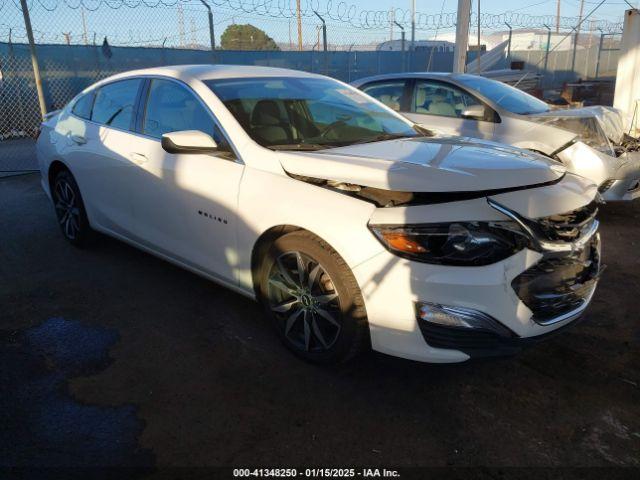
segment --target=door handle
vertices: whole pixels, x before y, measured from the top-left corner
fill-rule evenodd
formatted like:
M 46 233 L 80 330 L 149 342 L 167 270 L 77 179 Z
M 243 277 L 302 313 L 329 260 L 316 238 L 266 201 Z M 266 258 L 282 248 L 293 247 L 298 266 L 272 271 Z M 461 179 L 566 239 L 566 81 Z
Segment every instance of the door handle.
M 140 165 L 145 164 L 148 160 L 148 159 L 145 155 L 138 153 L 130 153 L 130 158 L 135 164 Z
M 84 136 L 76 135 L 71 135 L 71 140 L 75 143 L 79 145 L 82 145 L 87 143 L 87 141 L 85 137 Z

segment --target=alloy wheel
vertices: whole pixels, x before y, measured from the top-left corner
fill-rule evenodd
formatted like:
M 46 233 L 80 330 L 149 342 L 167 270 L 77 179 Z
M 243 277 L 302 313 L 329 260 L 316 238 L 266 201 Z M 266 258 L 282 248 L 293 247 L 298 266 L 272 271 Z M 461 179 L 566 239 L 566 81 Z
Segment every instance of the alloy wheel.
M 54 191 L 55 201 L 55 208 L 58 220 L 62 228 L 65 235 L 71 240 L 75 240 L 80 230 L 80 210 L 76 196 L 72 186 L 64 179 L 58 179 L 55 185 Z
M 269 307 L 278 320 L 285 337 L 299 350 L 307 352 L 322 352 L 331 348 L 337 340 L 342 327 L 340 299 L 333 282 L 328 274 L 320 264 L 303 253 L 295 251 L 281 254 L 276 260 L 271 268 L 268 278 L 268 289 Z

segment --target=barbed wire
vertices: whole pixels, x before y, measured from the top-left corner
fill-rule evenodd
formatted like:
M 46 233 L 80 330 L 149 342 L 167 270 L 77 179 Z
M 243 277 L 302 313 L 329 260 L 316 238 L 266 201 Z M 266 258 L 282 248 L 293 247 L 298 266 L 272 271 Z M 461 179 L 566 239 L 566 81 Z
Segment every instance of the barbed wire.
M 367 29 L 386 28 L 394 21 L 406 27 L 412 24 L 412 13 L 410 9 L 392 8 L 388 10 L 360 9 L 355 5 L 344 0 L 337 1 L 333 0 L 301 0 L 301 17 L 315 17 L 315 12 L 332 21 L 348 24 L 354 27 Z M 561 29 L 572 29 L 578 22 L 580 17 L 563 16 L 558 19 L 555 15 L 534 15 L 516 12 L 484 13 L 480 15 L 481 28 L 490 29 L 503 28 L 507 24 L 519 28 L 542 28 L 547 25 L 557 24 Z M 63 5 L 71 9 L 83 8 L 89 11 L 96 11 L 102 7 L 114 9 L 143 7 L 154 8 L 173 7 L 180 3 L 187 4 L 194 0 L 30 0 L 31 5 L 37 4 L 47 11 L 53 12 Z M 243 14 L 254 14 L 266 17 L 291 19 L 297 16 L 296 0 L 207 0 L 212 6 Z M 457 16 L 456 12 L 432 14 L 423 12 L 415 12 L 415 28 L 419 30 L 431 30 L 451 28 L 455 27 Z M 594 28 L 610 32 L 621 30 L 622 23 L 608 20 L 592 21 Z M 19 0 L 0 0 L 0 10 L 10 1 L 20 10 Z M 473 25 L 477 25 L 477 14 L 473 13 L 471 19 Z

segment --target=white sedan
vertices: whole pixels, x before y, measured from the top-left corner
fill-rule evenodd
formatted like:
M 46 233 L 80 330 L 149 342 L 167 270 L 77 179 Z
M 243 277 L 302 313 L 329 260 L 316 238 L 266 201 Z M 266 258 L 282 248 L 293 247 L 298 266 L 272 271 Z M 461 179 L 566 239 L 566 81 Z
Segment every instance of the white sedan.
M 96 231 L 110 235 L 260 301 L 285 345 L 308 361 L 340 362 L 369 347 L 393 355 L 428 362 L 461 362 L 471 357 L 510 353 L 574 321 L 584 312 L 595 290 L 600 268 L 596 186 L 541 155 L 480 140 L 432 138 L 405 118 L 351 86 L 319 75 L 280 69 L 227 66 L 178 66 L 136 71 L 113 76 L 86 89 L 43 123 L 37 146 L 43 188 L 52 199 L 64 237 L 74 245 L 86 246 Z

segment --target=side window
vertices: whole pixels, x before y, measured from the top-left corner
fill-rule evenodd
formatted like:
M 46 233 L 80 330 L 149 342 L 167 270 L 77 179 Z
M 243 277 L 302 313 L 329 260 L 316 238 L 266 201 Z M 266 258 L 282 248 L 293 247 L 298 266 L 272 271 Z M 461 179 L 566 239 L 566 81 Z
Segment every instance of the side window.
M 224 145 L 224 139 L 217 129 L 211 116 L 199 100 L 189 90 L 173 81 L 153 79 L 150 86 L 143 123 L 143 133 L 159 139 L 165 133 L 188 130 L 198 130 L 211 135 L 219 145 Z
M 427 114 L 459 118 L 463 118 L 463 113 L 471 107 L 475 107 L 475 111 L 481 110 L 484 111 L 485 106 L 481 102 L 471 95 L 455 86 L 433 81 L 425 80 L 417 80 L 416 82 L 412 108 L 412 112 L 423 114 Z
M 73 114 L 83 119 L 90 120 L 95 96 L 94 92 L 89 92 L 78 99 L 73 106 L 72 111 Z
M 141 82 L 140 78 L 115 82 L 101 87 L 96 95 L 95 101 L 91 118 L 95 122 L 125 130 L 130 130 L 137 95 Z
M 365 85 L 362 89 L 364 92 L 373 97 L 387 106 L 396 111 L 400 111 L 403 102 L 405 89 L 405 80 L 393 80 L 387 81 L 377 82 Z

